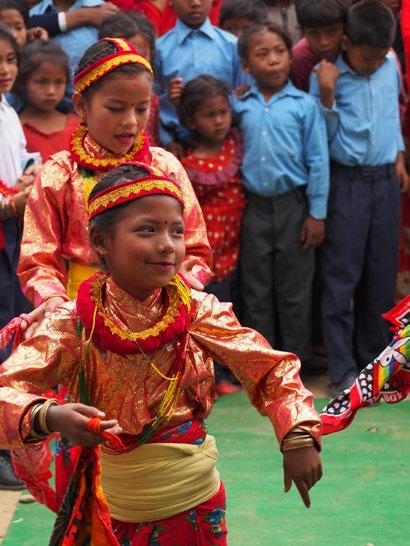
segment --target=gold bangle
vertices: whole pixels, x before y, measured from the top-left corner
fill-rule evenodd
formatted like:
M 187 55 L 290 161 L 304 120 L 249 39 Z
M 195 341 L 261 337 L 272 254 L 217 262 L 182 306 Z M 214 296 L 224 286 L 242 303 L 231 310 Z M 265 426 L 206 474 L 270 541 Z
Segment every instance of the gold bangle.
M 40 410 L 43 405 L 44 402 L 42 402 L 35 404 L 32 408 L 30 414 L 30 435 L 32 438 L 39 439 L 43 439 L 47 437 L 47 435 L 37 430 L 38 426 L 38 422 L 37 425 L 37 429 L 36 426 L 36 419 Z
M 284 442 L 282 446 L 282 452 L 283 452 L 309 447 L 314 447 L 314 442 L 313 438 L 309 437 L 309 438 L 298 439 L 293 441 Z
M 39 427 L 43 433 L 49 435 L 53 434 L 53 431 L 50 430 L 47 425 L 47 413 L 50 407 L 53 406 L 58 406 L 59 402 L 55 399 L 50 399 L 43 403 L 39 411 L 38 416 L 38 421 Z

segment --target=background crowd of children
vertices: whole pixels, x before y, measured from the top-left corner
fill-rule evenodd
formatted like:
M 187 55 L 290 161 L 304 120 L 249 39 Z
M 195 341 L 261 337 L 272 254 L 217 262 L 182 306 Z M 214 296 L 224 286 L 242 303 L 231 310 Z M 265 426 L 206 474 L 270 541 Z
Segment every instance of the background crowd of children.
M 154 66 L 155 79 L 147 128 L 151 145 L 164 147 L 175 154 L 183 163 L 201 206 L 213 255 L 213 279 L 204 289 L 231 303 L 244 324 L 261 332 L 274 347 L 296 353 L 305 364 L 313 357 L 312 340 L 326 346 L 332 395 L 349 386 L 358 371 L 388 344 L 390 334 L 380 315 L 394 305 L 396 292 L 407 293 L 408 180 L 402 126 L 406 127 L 405 52 L 400 27 L 401 1 L 307 0 L 284 1 L 258 0 L 116 0 L 112 3 L 101 0 L 0 0 L 0 278 L 0 328 L 16 315 L 31 308 L 21 291 L 17 275 L 24 207 L 36 174 L 48 157 L 69 147 L 71 135 L 81 122 L 72 104 L 72 77 L 85 50 L 101 37 L 127 38 Z M 219 391 L 221 395 L 238 388 L 231 373 L 218 365 Z M 46 213 L 39 221 L 48 223 Z

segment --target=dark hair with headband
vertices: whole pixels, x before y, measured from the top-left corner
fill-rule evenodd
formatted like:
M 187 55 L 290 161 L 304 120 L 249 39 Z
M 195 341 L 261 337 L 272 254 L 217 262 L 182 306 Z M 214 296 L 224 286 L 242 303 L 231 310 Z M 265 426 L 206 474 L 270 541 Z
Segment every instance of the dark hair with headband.
M 78 68 L 75 74 L 75 78 L 78 77 L 81 72 L 89 67 L 93 64 L 103 60 L 106 57 L 115 54 L 118 50 L 114 42 L 107 39 L 102 39 L 88 48 L 80 60 Z M 91 98 L 92 94 L 106 81 L 115 76 L 130 76 L 138 74 L 145 73 L 152 77 L 152 73 L 145 65 L 132 62 L 120 65 L 108 73 L 102 76 L 83 91 L 81 93 L 86 100 Z

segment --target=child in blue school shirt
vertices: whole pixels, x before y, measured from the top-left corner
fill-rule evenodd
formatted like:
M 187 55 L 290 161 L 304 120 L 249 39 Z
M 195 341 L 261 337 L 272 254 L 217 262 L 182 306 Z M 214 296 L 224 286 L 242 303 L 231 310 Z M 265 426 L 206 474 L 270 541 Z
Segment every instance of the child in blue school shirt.
M 375 358 L 388 343 L 391 336 L 388 325 L 380 316 L 394 305 L 398 257 L 400 222 L 400 183 L 405 190 L 409 184 L 403 154 L 404 148 L 399 117 L 399 103 L 400 81 L 396 59 L 389 51 L 394 40 L 396 24 L 392 11 L 380 1 L 355 3 L 348 11 L 346 30 L 342 43 L 342 52 L 333 64 L 326 61 L 321 62 L 311 80 L 311 93 L 319 98 L 326 116 L 331 162 L 331 181 L 325 243 L 322 252 L 322 271 L 324 287 L 322 306 L 322 320 L 324 340 L 327 348 L 330 379 L 329 394 L 333 396 L 351 386 L 357 374 L 357 365 L 360 370 Z
M 242 72 L 236 47 L 237 39 L 234 35 L 224 31 L 212 25 L 208 17 L 212 4 L 212 0 L 173 0 L 172 3 L 177 16 L 176 26 L 157 41 L 155 64 L 155 70 L 160 89 L 160 139 L 163 145 L 175 152 L 176 148 L 173 144 L 178 138 L 177 129 L 179 124 L 178 115 L 168 95 L 170 83 L 174 85 L 174 93 L 179 96 L 184 84 L 202 74 L 208 74 L 223 81 L 231 89 L 244 84 L 250 84 L 250 79 Z
M 242 166 L 243 182 L 247 192 L 247 204 L 242 225 L 240 263 L 242 279 L 243 314 L 244 323 L 261 332 L 274 346 L 298 354 L 302 361 L 310 358 L 311 324 L 310 316 L 312 283 L 314 270 L 314 249 L 324 239 L 324 220 L 326 215 L 329 179 L 328 170 L 328 152 L 325 123 L 315 99 L 295 88 L 288 79 L 291 61 L 291 40 L 281 28 L 268 22 L 247 28 L 239 39 L 238 48 L 243 67 L 256 79 L 250 90 L 239 100 L 234 101 L 234 108 L 239 117 L 244 144 L 244 158 Z

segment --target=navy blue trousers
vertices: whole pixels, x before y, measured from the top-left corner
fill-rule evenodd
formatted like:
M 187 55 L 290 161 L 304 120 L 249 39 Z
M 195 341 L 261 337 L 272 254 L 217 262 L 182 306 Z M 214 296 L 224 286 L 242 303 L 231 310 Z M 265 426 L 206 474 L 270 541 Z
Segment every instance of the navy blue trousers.
M 326 236 L 322 251 L 323 296 L 322 301 L 322 323 L 324 339 L 329 357 L 329 371 L 332 382 L 337 383 L 357 373 L 357 367 L 361 368 L 374 359 L 389 342 L 391 337 L 387 324 L 380 315 L 393 307 L 395 300 L 400 224 L 400 185 L 393 165 L 377 167 L 346 167 L 332 162 L 328 216 L 326 224 Z

